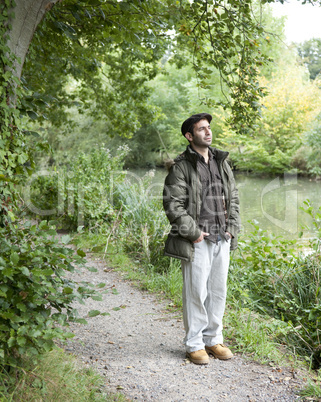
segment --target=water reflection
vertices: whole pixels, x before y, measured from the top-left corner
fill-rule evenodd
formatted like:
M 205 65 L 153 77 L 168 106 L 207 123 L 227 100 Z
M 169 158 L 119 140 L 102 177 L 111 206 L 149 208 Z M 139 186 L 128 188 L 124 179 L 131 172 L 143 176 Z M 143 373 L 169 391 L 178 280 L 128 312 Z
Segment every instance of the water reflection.
M 240 199 L 240 208 L 242 224 L 242 230 L 245 234 L 252 230 L 252 226 L 248 221 L 255 219 L 261 228 L 282 236 L 289 239 L 297 238 L 298 234 L 302 229 L 302 225 L 308 225 L 312 230 L 304 232 L 304 238 L 308 238 L 312 235 L 313 231 L 311 218 L 305 213 L 300 208 L 305 200 L 309 199 L 316 209 L 321 205 L 321 183 L 307 178 L 297 177 L 297 175 L 283 175 L 271 177 L 256 177 L 249 174 L 236 173 L 235 177 L 239 191 Z M 153 181 L 153 194 L 160 197 L 163 187 L 164 179 L 167 173 L 165 169 L 156 169 Z M 138 170 L 134 172 L 141 178 L 146 172 L 146 170 Z
M 307 239 L 312 233 L 311 218 L 305 213 L 300 208 L 305 200 L 309 199 L 317 209 L 321 204 L 321 184 L 306 178 L 301 178 L 294 175 L 283 175 L 275 177 L 261 178 L 243 174 L 236 174 L 237 185 L 239 189 L 241 208 L 241 216 L 245 233 L 252 228 L 248 220 L 256 219 L 259 223 L 259 226 L 269 231 L 287 238 L 296 238 L 304 225 L 308 225 L 311 229 L 310 231 L 303 233 Z

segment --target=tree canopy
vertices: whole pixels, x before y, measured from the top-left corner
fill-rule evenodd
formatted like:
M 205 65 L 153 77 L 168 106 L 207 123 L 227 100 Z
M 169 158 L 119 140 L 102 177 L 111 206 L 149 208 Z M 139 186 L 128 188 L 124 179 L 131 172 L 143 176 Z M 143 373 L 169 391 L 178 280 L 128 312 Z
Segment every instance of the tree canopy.
M 298 53 L 302 60 L 303 64 L 307 67 L 309 71 L 310 77 L 313 80 L 320 74 L 321 70 L 321 38 L 315 38 L 306 41 L 298 45 Z
M 203 88 L 210 87 L 210 77 L 213 71 L 219 71 L 225 96 L 221 104 L 232 109 L 232 123 L 237 129 L 245 131 L 256 117 L 261 105 L 260 98 L 264 91 L 257 83 L 258 69 L 268 62 L 268 57 L 261 50 L 270 39 L 265 32 L 259 14 L 255 12 L 256 4 L 250 0 L 242 1 L 184 1 L 176 2 L 155 0 L 146 2 L 141 1 L 65 0 L 56 4 L 47 13 L 35 32 L 27 57 L 23 73 L 23 79 L 28 88 L 35 94 L 39 105 L 39 95 L 45 92 L 46 96 L 44 100 L 53 107 L 48 113 L 54 120 L 55 103 L 60 109 L 64 105 L 68 105 L 77 98 L 82 101 L 81 107 L 86 108 L 93 100 L 97 103 L 95 108 L 110 119 L 114 115 L 119 116 L 119 112 L 113 109 L 113 100 L 121 95 L 124 102 L 123 107 L 131 110 L 130 99 L 135 99 L 135 105 L 145 95 L 139 91 L 143 81 L 152 77 L 156 72 L 156 63 L 166 52 L 170 52 L 170 57 L 180 65 L 192 61 L 198 80 L 198 87 Z M 77 93 L 66 89 L 66 83 L 71 76 L 77 83 Z M 202 101 L 208 105 L 212 105 L 216 102 L 209 96 Z

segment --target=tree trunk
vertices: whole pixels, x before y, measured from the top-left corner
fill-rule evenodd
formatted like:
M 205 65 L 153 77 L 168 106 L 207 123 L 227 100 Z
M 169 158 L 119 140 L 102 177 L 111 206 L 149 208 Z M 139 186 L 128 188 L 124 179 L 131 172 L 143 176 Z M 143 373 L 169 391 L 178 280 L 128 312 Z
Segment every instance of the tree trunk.
M 9 39 L 7 43 L 11 51 L 17 58 L 14 62 L 14 74 L 20 79 L 24 62 L 33 36 L 36 29 L 46 12 L 50 10 L 53 5 L 60 0 L 15 0 L 15 5 L 12 11 L 14 13 L 12 18 L 9 22 Z

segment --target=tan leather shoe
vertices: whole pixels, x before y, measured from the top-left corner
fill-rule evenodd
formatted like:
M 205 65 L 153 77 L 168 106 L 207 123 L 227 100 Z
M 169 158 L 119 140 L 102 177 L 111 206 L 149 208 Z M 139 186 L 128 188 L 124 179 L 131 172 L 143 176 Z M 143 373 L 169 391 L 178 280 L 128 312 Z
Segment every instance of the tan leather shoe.
M 207 353 L 212 355 L 216 358 L 220 359 L 221 360 L 227 360 L 232 358 L 233 356 L 233 354 L 229 348 L 223 344 L 218 344 L 210 347 L 206 346 L 205 347 Z
M 209 362 L 209 357 L 205 350 L 203 349 L 201 350 L 200 350 L 188 353 L 188 351 L 186 354 L 190 361 L 194 363 L 194 364 L 203 365 L 208 364 Z

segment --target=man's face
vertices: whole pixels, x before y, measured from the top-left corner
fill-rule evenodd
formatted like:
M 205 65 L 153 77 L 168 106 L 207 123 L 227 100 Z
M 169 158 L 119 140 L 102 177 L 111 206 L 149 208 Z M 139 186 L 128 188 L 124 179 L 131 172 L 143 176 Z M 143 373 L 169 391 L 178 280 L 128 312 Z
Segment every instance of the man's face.
M 212 133 L 209 122 L 205 119 L 203 119 L 198 122 L 194 124 L 193 133 L 186 133 L 186 137 L 190 142 L 194 146 L 204 148 L 210 146 L 212 141 Z

